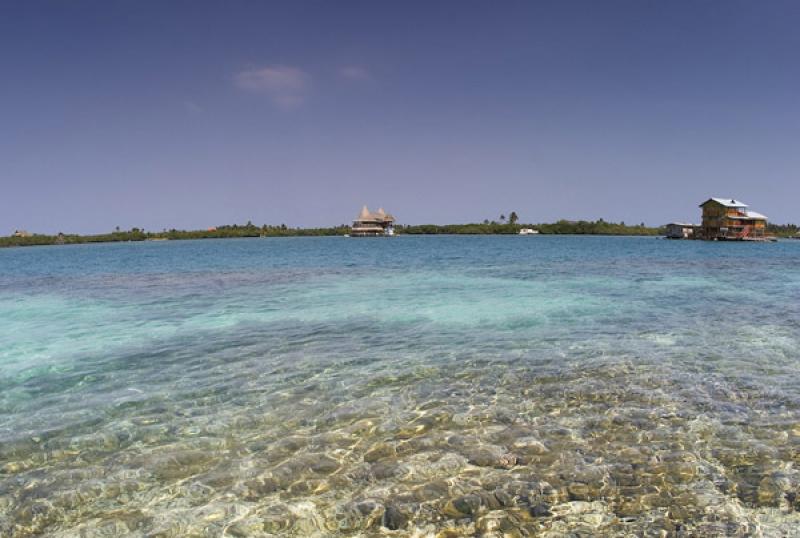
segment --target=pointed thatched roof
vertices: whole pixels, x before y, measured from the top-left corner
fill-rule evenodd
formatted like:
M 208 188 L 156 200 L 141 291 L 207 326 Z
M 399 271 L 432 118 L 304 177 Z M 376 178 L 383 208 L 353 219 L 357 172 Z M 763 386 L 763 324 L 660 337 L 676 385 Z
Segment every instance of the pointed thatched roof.
M 389 214 L 388 215 L 382 207 L 375 212 L 370 212 L 367 206 L 365 204 L 354 223 L 363 223 L 367 222 L 376 223 L 384 223 L 382 225 L 384 225 L 395 221 L 393 216 Z

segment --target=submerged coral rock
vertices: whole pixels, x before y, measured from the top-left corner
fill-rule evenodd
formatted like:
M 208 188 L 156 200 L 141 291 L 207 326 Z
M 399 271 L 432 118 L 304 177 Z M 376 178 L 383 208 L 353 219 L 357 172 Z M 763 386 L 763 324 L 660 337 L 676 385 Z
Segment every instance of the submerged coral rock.
M 371 448 L 364 454 L 363 458 L 365 462 L 375 462 L 382 459 L 395 457 L 397 453 L 395 447 L 387 443 L 378 443 Z
M 508 454 L 500 447 L 492 445 L 485 445 L 468 449 L 464 454 L 470 464 L 482 467 L 505 467 L 513 456 Z M 511 465 L 516 463 L 516 458 Z
M 383 514 L 382 525 L 388 529 L 393 530 L 403 529 L 406 525 L 408 521 L 408 517 L 396 506 L 391 504 L 386 506 L 386 508 Z
M 480 510 L 484 503 L 480 495 L 474 494 L 468 494 L 454 499 L 448 502 L 443 509 L 443 513 L 454 518 L 458 518 L 468 516 L 475 514 Z
M 518 457 L 510 452 L 505 454 L 501 455 L 498 461 L 498 466 L 505 468 L 510 468 L 518 464 Z
M 552 516 L 549 505 L 545 503 L 539 503 L 530 507 L 529 512 L 532 517 L 539 518 L 548 517 Z

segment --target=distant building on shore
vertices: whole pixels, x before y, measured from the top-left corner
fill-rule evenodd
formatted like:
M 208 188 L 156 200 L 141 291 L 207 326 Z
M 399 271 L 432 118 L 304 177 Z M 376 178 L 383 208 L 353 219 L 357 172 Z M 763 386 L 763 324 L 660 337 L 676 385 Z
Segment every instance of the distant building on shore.
M 394 234 L 394 224 L 395 220 L 393 216 L 387 213 L 381 208 L 374 212 L 370 212 L 365 204 L 362 209 L 356 220 L 354 220 L 351 230 L 351 236 L 361 237 L 374 236 L 390 236 Z
M 700 229 L 699 238 L 709 240 L 741 240 L 764 239 L 766 234 L 767 220 L 766 216 L 748 209 L 748 205 L 738 200 L 726 198 L 711 198 L 700 205 L 702 209 L 702 223 Z
M 28 238 L 33 236 L 33 234 L 25 230 L 15 230 L 13 237 L 24 238 Z

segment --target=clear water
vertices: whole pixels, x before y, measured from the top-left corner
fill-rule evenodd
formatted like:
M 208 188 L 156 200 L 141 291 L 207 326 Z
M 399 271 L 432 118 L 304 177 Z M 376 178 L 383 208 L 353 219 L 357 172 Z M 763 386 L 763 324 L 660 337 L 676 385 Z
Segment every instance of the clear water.
M 452 536 L 743 535 L 792 536 L 800 524 L 800 241 L 765 244 L 674 242 L 649 238 L 553 237 L 398 237 L 391 239 L 299 238 L 116 244 L 0 250 L 0 536 Z

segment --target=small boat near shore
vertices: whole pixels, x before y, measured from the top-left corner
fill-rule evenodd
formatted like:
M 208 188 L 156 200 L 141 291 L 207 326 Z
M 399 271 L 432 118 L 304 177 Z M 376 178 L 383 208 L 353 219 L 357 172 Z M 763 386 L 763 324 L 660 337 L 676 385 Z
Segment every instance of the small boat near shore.
M 776 242 L 778 241 L 777 237 L 771 236 L 766 236 L 762 237 L 744 237 L 737 240 L 743 241 L 750 242 Z

